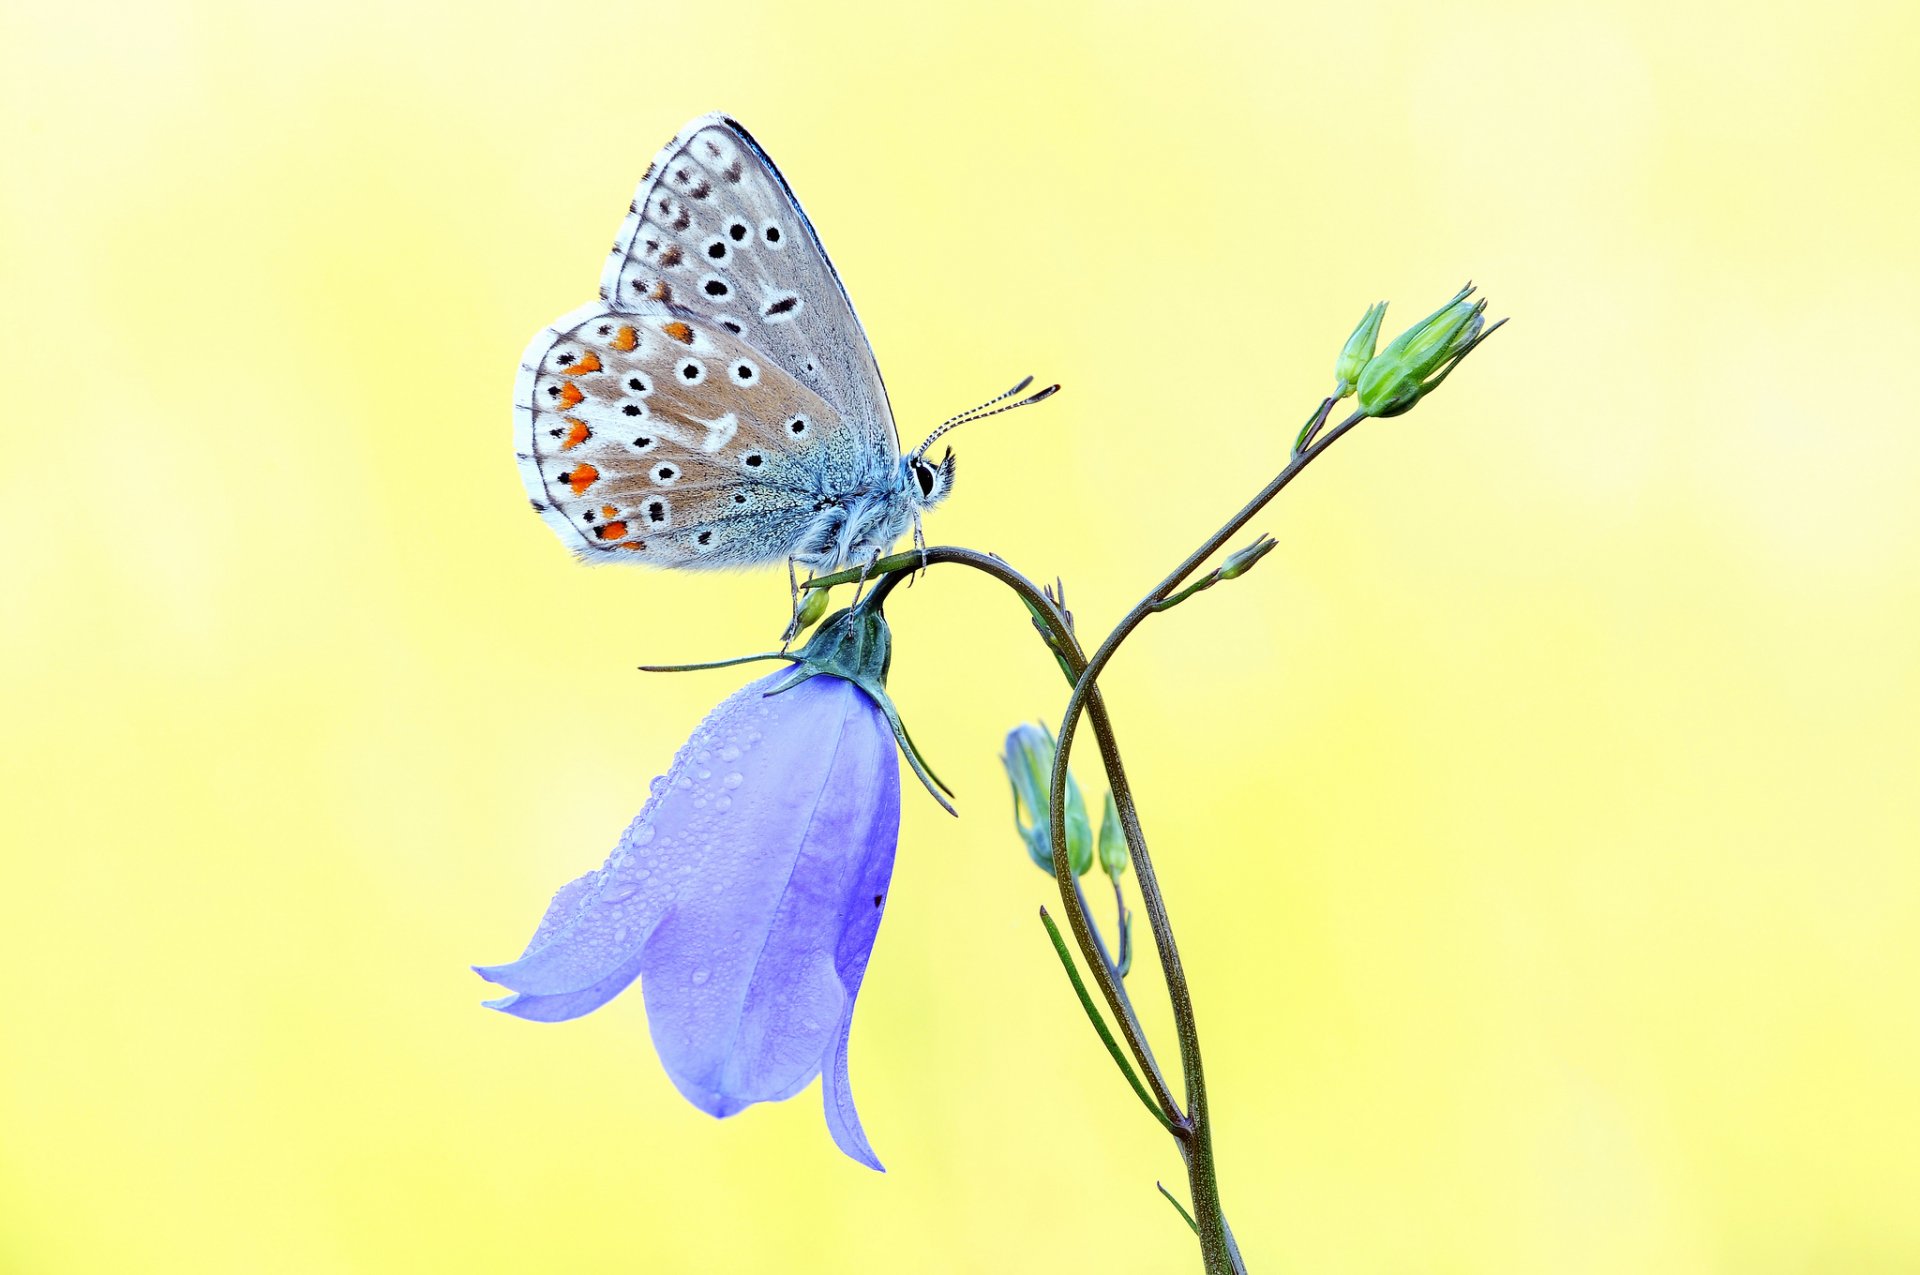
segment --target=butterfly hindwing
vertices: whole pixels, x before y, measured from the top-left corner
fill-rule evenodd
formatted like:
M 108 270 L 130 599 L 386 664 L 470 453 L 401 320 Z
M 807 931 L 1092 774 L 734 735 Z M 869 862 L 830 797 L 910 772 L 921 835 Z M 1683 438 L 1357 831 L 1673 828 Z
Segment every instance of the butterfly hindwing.
M 889 461 L 898 456 L 898 444 L 884 386 L 863 329 L 811 225 L 774 164 L 738 123 L 720 114 L 696 119 L 662 151 L 641 181 L 602 277 L 602 297 L 611 309 L 634 312 L 648 305 L 665 305 L 743 339 L 836 409 L 869 451 Z
M 516 443 L 521 472 L 533 505 L 575 551 L 588 560 L 627 560 L 668 567 L 717 569 L 780 561 L 817 515 L 820 496 L 857 483 L 860 462 L 836 409 L 755 347 L 717 325 L 654 302 L 615 310 L 597 303 L 576 311 L 537 334 L 523 357 L 516 389 Z

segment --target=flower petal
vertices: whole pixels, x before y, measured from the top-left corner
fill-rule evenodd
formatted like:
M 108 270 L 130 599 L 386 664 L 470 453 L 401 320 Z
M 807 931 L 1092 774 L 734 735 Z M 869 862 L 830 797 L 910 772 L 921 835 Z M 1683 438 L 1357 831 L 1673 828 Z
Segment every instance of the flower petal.
M 743 719 L 763 715 L 763 693 L 775 680 L 771 676 L 750 684 L 718 705 L 679 752 L 666 775 L 653 781 L 651 797 L 627 829 L 602 868 L 565 886 L 555 896 L 522 958 L 505 965 L 474 968 L 484 977 L 526 997 L 561 996 L 601 989 L 636 960 L 642 947 L 679 894 L 690 886 L 717 812 L 715 795 L 705 792 L 703 780 L 712 776 L 714 760 L 701 740 L 736 728 Z M 494 1007 L 519 1012 L 520 1000 L 509 1000 Z M 632 980 L 632 974 L 604 994 L 608 997 Z M 603 1001 L 604 997 L 577 1011 L 582 1013 Z
M 515 993 L 487 1004 L 527 1020 L 558 1021 L 590 1012 L 641 977 L 653 1040 L 668 1074 L 691 1102 L 718 1117 L 755 1103 L 789 1098 L 822 1072 L 828 1128 L 846 1154 L 876 1169 L 882 1168 L 863 1134 L 848 1084 L 846 1051 L 855 1001 L 884 909 L 899 828 L 899 757 L 885 713 L 863 690 L 840 678 L 822 674 L 769 697 L 784 671 L 747 685 L 721 704 L 692 736 L 603 867 L 560 889 L 519 961 L 476 970 Z
M 670 1075 L 689 1100 L 718 1117 L 732 1114 L 753 1102 L 783 1100 L 803 1088 L 842 1044 L 890 878 L 899 820 L 898 758 L 887 718 L 865 693 L 841 679 L 822 675 L 765 700 L 764 739 L 740 764 L 732 818 L 701 867 L 701 887 L 685 893 L 646 945 L 641 970 L 654 1042 Z M 849 1155 L 876 1164 L 861 1137 Z M 834 1104 L 851 1114 L 851 1099 Z M 708 746 L 723 748 L 720 731 Z
M 622 991 L 639 975 L 642 957 L 636 955 L 618 970 L 600 982 L 577 992 L 534 996 L 517 993 L 482 1003 L 486 1006 L 531 1021 L 556 1022 L 581 1016 L 596 1009 Z

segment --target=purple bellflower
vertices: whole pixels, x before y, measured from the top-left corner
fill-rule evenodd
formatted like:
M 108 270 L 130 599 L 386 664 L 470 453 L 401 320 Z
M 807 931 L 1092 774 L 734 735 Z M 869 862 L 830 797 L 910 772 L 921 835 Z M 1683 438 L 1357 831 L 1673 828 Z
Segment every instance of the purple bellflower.
M 790 670 L 751 682 L 719 705 L 694 733 L 603 866 L 559 890 L 520 959 L 476 971 L 514 993 L 487 1005 L 525 1019 L 556 1022 L 592 1012 L 639 977 L 653 1043 L 674 1085 L 697 1107 L 719 1118 L 758 1102 L 785 1100 L 822 1075 L 826 1121 L 834 1141 L 850 1158 L 882 1171 L 861 1125 L 849 1085 L 847 1049 L 855 1002 L 883 914 L 898 838 L 900 807 L 898 742 L 924 778 L 928 778 L 882 688 L 891 643 L 879 613 L 855 610 L 829 617 Z

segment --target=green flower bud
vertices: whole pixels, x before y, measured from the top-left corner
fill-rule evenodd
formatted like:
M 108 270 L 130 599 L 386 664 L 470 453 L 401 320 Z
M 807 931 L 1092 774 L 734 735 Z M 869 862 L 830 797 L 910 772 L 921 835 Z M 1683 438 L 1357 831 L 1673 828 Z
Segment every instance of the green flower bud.
M 1066 786 L 1067 808 L 1065 826 L 1069 866 L 1076 877 L 1084 875 L 1092 865 L 1094 850 L 1094 833 L 1080 788 L 1069 773 Z
M 831 589 L 822 587 L 808 591 L 796 611 L 790 626 L 788 637 L 793 637 L 805 631 L 820 620 L 825 614 L 829 605 Z
M 1012 787 L 1016 828 L 1035 864 L 1049 874 L 1053 873 L 1048 795 L 1056 748 L 1051 734 L 1038 725 L 1022 724 L 1008 734 L 1002 761 Z M 1076 781 L 1069 774 L 1066 789 L 1066 838 L 1069 864 L 1076 876 L 1084 874 L 1092 864 L 1094 839 L 1083 796 Z
M 1469 283 L 1444 307 L 1397 337 L 1367 363 L 1358 378 L 1358 406 L 1366 416 L 1387 417 L 1405 413 L 1440 384 L 1458 363 L 1501 324 L 1485 325 L 1486 300 L 1468 301 L 1474 287 Z
M 1343 399 L 1354 391 L 1363 370 L 1374 356 L 1378 336 L 1388 303 L 1381 301 L 1370 307 L 1346 343 L 1336 363 L 1336 399 Z
M 1216 573 L 1220 580 L 1229 580 L 1237 578 L 1248 570 L 1276 546 L 1278 542 L 1270 537 L 1262 537 L 1253 543 L 1231 554 Z
M 1105 795 L 1097 842 L 1098 856 L 1102 869 L 1116 881 L 1125 870 L 1128 862 L 1128 849 L 1118 816 L 1114 799 L 1110 791 Z

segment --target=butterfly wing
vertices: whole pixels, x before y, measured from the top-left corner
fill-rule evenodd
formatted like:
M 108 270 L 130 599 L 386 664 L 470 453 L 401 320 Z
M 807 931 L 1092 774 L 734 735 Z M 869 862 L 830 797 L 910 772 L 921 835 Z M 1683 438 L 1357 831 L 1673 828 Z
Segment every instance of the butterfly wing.
M 657 302 L 615 309 L 598 303 L 581 308 L 537 333 L 522 359 L 515 393 L 516 453 L 532 505 L 575 552 L 589 561 L 626 560 L 667 567 L 719 569 L 777 561 L 807 546 L 807 533 L 820 514 L 822 493 L 854 489 L 862 460 L 857 454 L 827 444 L 845 425 L 836 407 L 737 335 Z
M 792 191 L 769 157 L 737 122 L 716 113 L 693 121 L 662 150 L 641 181 L 602 276 L 601 297 L 612 310 L 635 311 L 648 304 L 665 305 L 756 346 L 807 389 L 834 407 L 870 454 L 890 464 L 898 455 L 898 441 L 885 389 L 868 342 L 838 276 Z

